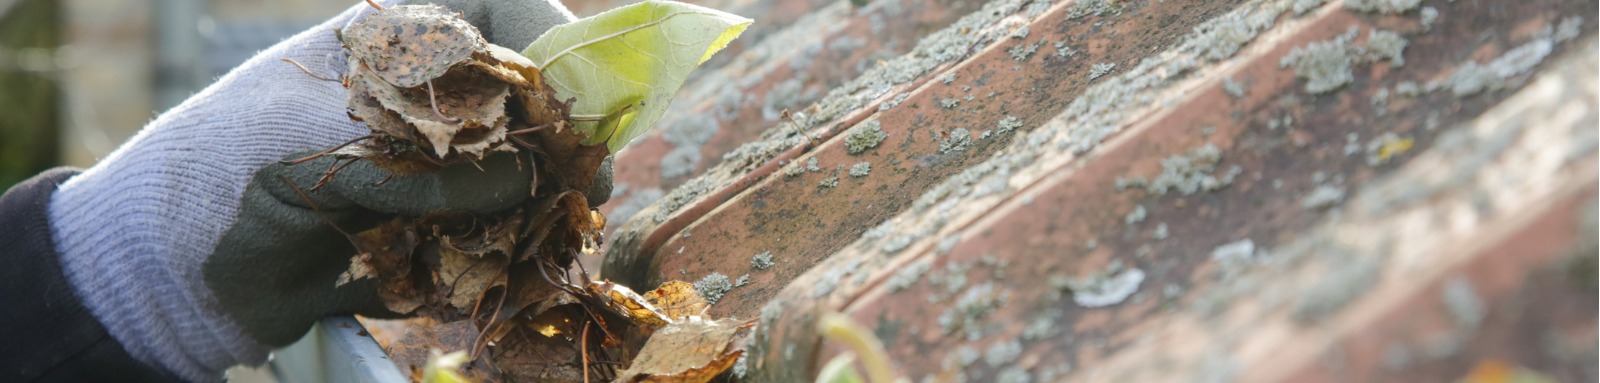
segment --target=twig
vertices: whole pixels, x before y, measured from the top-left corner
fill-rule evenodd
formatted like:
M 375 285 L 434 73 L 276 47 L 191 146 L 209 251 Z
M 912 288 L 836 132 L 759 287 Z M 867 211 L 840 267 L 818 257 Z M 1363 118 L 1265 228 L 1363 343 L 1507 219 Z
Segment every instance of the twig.
M 511 135 L 524 134 L 537 132 L 551 127 L 551 124 L 547 123 L 539 126 L 509 132 L 506 134 Z
M 377 187 L 387 183 L 389 181 L 394 178 L 395 174 L 391 172 L 382 179 L 368 186 L 373 187 Z
M 796 133 L 806 138 L 808 142 L 808 147 L 815 147 L 816 143 L 812 137 L 803 130 L 799 128 L 797 123 L 793 120 L 791 112 L 787 109 L 783 109 L 780 113 L 780 120 L 787 120 L 789 127 Z
M 580 340 L 580 353 L 583 366 L 583 378 L 585 383 L 589 383 L 589 365 L 587 351 L 587 342 L 590 324 L 593 322 L 585 321 Z
M 329 182 L 332 180 L 336 173 L 360 160 L 359 158 L 354 158 L 349 160 L 348 160 L 341 165 L 337 160 L 334 163 L 330 164 L 330 167 L 311 189 L 313 191 L 319 190 Z
M 324 222 L 346 238 L 357 251 L 361 251 L 360 246 L 355 240 L 353 236 L 341 228 L 324 214 L 311 198 L 288 178 L 282 175 L 278 175 L 277 178 L 293 190 Z
M 364 136 L 360 136 L 321 152 L 294 160 L 284 161 L 279 162 L 286 165 L 295 165 L 322 157 L 330 154 L 362 140 L 371 139 L 375 137 L 374 133 Z
M 377 10 L 382 11 L 386 8 L 378 4 L 372 0 L 365 0 L 367 4 L 376 9 Z
M 427 81 L 430 104 L 435 115 L 442 121 L 454 124 L 460 122 L 461 119 L 450 117 L 441 112 L 436 101 L 434 86 L 431 80 Z
M 279 61 L 290 63 L 308 75 L 318 80 L 345 83 L 342 80 L 330 78 L 318 75 L 302 64 L 291 58 L 283 58 Z

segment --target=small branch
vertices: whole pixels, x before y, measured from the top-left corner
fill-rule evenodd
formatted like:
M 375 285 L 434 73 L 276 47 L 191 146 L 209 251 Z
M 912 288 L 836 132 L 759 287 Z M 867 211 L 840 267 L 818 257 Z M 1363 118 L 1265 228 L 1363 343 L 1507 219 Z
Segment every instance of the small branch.
M 441 112 L 436 101 L 435 91 L 434 86 L 431 80 L 427 81 L 430 104 L 435 115 L 442 121 L 454 124 L 455 123 L 459 123 L 461 119 L 450 117 Z
M 376 136 L 372 134 L 367 135 L 355 138 L 336 146 L 318 153 L 297 159 L 286 161 L 280 161 L 281 164 L 290 165 L 295 165 L 322 157 L 330 154 L 360 141 L 373 138 Z
M 282 175 L 276 177 L 287 186 L 291 188 L 324 222 L 346 238 L 357 251 L 361 251 L 360 246 L 355 240 L 352 235 L 341 228 L 324 214 L 314 201 L 302 190 L 288 178 Z
M 591 321 L 585 321 L 581 336 L 580 337 L 580 354 L 582 359 L 583 369 L 583 379 L 584 383 L 590 383 L 589 372 L 589 364 L 587 352 L 587 342 Z
M 316 79 L 324 81 L 339 82 L 342 84 L 346 83 L 341 80 L 318 75 L 302 64 L 291 58 L 283 58 L 279 61 L 283 61 L 293 65 L 308 75 Z

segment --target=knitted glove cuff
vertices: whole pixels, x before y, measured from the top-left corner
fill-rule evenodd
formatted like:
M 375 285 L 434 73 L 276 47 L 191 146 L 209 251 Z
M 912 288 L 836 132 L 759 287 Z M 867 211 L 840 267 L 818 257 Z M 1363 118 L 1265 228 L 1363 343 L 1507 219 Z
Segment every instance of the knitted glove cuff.
M 220 381 L 223 371 L 234 365 L 264 363 L 269 350 L 248 336 L 221 311 L 200 270 L 222 235 L 235 221 L 244 189 L 257 170 L 291 152 L 324 148 L 366 133 L 366 129 L 348 120 L 344 112 L 344 90 L 336 83 L 315 80 L 280 59 L 293 58 L 324 77 L 344 72 L 346 55 L 332 33 L 371 8 L 360 3 L 335 18 L 265 50 L 180 105 L 158 117 L 108 157 L 62 185 L 50 201 L 49 213 L 64 272 L 85 304 L 132 356 L 194 382 Z

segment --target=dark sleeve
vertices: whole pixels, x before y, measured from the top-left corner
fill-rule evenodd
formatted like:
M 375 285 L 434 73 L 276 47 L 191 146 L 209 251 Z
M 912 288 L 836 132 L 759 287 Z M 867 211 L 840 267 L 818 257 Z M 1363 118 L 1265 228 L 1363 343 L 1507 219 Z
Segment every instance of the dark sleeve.
M 48 201 L 59 184 L 77 173 L 73 170 L 58 168 L 43 173 L 13 187 L 0 196 L 0 382 L 177 382 L 176 378 L 160 369 L 133 359 L 81 303 L 62 271 L 54 245 L 47 212 Z

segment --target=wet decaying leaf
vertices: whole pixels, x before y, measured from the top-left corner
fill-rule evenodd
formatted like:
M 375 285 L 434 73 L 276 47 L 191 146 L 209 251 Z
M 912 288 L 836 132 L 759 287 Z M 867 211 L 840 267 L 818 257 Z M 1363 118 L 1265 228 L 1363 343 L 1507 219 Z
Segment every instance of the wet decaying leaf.
M 657 331 L 640 351 L 640 355 L 629 368 L 619 373 L 618 382 L 705 382 L 730 367 L 744 352 L 743 343 L 738 340 L 754 325 L 731 319 L 713 321 L 689 316 L 684 320 L 676 321 Z
M 350 238 L 357 251 L 338 284 L 371 277 L 379 282 L 379 297 L 390 311 L 417 316 L 385 349 L 414 380 L 446 373 L 423 371 L 434 351 L 465 351 L 471 360 L 460 367 L 461 376 L 473 381 L 541 382 L 598 381 L 707 381 L 729 367 L 741 353 L 749 325 L 730 319 L 701 319 L 710 304 L 685 282 L 673 281 L 639 295 L 628 287 L 593 278 L 575 261 L 582 256 L 595 256 L 603 242 L 604 217 L 584 198 L 602 161 L 634 135 L 648 127 L 687 72 L 739 33 L 749 20 L 677 3 L 649 1 L 628 8 L 632 13 L 663 18 L 611 36 L 569 36 L 578 58 L 602 53 L 594 47 L 622 43 L 638 48 L 618 55 L 620 61 L 668 58 L 672 75 L 647 81 L 655 88 L 620 91 L 575 91 L 570 77 L 560 90 L 576 97 L 561 99 L 554 83 L 571 74 L 549 78 L 532 60 L 513 50 L 488 43 L 474 27 L 443 7 L 432 5 L 387 7 L 349 26 L 339 36 L 351 55 L 344 81 L 350 118 L 369 127 L 371 135 L 324 152 L 343 161 L 367 161 L 398 174 L 425 172 L 456 164 L 473 163 L 497 152 L 513 153 L 522 169 L 531 173 L 533 194 L 525 203 L 491 215 L 439 212 L 419 217 L 395 217 Z M 612 97 L 639 98 L 637 92 L 653 92 L 648 108 L 621 107 L 630 116 L 643 111 L 645 119 L 606 122 L 572 114 L 572 105 L 614 104 Z M 642 44 L 664 33 L 688 33 L 691 26 L 707 30 L 694 46 Z M 577 21 L 615 29 L 620 20 L 614 15 Z M 570 71 L 571 64 L 558 56 L 544 58 Z M 337 165 L 324 176 L 337 177 Z M 545 42 L 548 49 L 564 43 Z
M 679 281 L 668 281 L 657 288 L 644 294 L 643 298 L 661 311 L 665 315 L 674 320 L 679 320 L 691 316 L 702 316 L 710 308 L 710 303 L 699 294 L 690 283 Z

